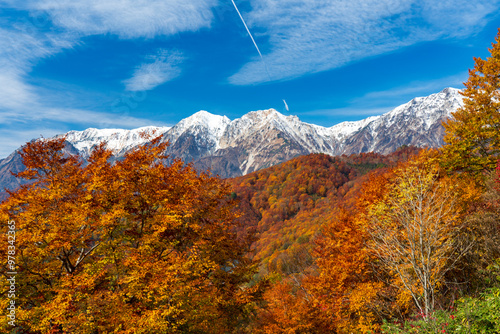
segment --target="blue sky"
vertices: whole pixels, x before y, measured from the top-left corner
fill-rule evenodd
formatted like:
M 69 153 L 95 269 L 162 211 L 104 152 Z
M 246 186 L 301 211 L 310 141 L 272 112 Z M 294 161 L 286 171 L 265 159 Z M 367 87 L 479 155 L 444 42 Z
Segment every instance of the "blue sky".
M 88 128 L 134 128 L 146 125 L 172 125 L 201 109 L 233 119 L 253 110 L 274 108 L 283 113 L 297 115 L 302 121 L 328 126 L 347 120 L 357 120 L 386 112 L 416 96 L 429 95 L 450 86 L 461 88 L 473 63 L 473 56 L 485 57 L 500 25 L 500 0 L 235 0 L 263 55 L 263 63 L 230 0 L 43 0 L 0 0 L 0 159 L 30 139 Z M 285 108 L 282 99 L 287 101 L 289 112 Z

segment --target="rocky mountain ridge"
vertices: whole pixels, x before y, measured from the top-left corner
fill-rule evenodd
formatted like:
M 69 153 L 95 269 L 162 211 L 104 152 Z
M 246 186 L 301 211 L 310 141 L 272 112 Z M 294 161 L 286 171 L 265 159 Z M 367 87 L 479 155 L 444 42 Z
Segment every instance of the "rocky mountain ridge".
M 191 162 L 200 170 L 210 169 L 212 173 L 225 177 L 231 177 L 248 174 L 253 171 L 286 161 L 294 157 L 311 153 L 323 153 L 331 155 L 351 154 L 365 152 L 391 153 L 403 145 L 438 147 L 442 145 L 444 132 L 441 122 L 450 117 L 452 112 L 464 104 L 458 89 L 447 88 L 440 92 L 426 97 L 419 97 L 384 114 L 353 122 L 344 122 L 328 128 L 303 122 L 296 116 L 286 116 L 273 109 L 250 112 L 232 121 L 225 116 L 213 115 L 206 111 L 200 111 L 171 127 L 157 127 L 151 126 L 131 130 L 115 129 L 87 129 L 83 131 L 72 131 L 55 137 L 65 136 L 69 154 L 78 153 L 84 158 L 88 157 L 93 147 L 104 141 L 115 157 L 119 158 L 138 145 L 144 144 L 147 140 L 141 133 L 152 135 L 162 135 L 162 141 L 170 141 L 167 153 L 176 158 L 181 158 L 187 162 Z M 15 188 L 18 184 L 8 172 L 22 170 L 22 165 L 17 151 L 0 161 L 0 187 Z

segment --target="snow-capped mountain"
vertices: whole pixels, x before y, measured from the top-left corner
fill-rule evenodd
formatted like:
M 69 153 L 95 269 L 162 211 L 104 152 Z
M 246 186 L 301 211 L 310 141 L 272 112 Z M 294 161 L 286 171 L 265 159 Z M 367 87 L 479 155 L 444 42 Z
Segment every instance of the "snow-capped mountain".
M 68 153 L 78 153 L 86 159 L 93 148 L 103 141 L 117 158 L 148 140 L 143 134 L 156 137 L 162 134 L 162 140 L 171 142 L 166 152 L 175 158 L 181 158 L 187 162 L 191 162 L 200 170 L 210 169 L 213 173 L 225 177 L 238 176 L 288 160 L 296 156 L 312 153 L 323 153 L 335 155 L 369 152 L 389 153 L 404 145 L 438 147 L 442 145 L 444 132 L 441 122 L 450 117 L 451 113 L 464 104 L 458 89 L 448 88 L 440 92 L 426 97 L 419 97 L 390 111 L 385 114 L 354 122 L 344 122 L 328 128 L 303 122 L 296 116 L 285 116 L 273 109 L 250 112 L 232 121 L 224 116 L 213 115 L 206 111 L 200 111 L 171 127 L 145 127 L 131 130 L 113 129 L 89 129 L 82 131 L 71 131 L 56 137 L 65 136 L 68 143 Z M 15 151 L 12 155 L 0 161 L 0 186 L 10 188 L 16 185 L 8 171 L 21 169 L 18 155 Z
M 421 147 L 438 147 L 443 145 L 444 129 L 440 123 L 450 117 L 453 112 L 463 105 L 463 98 L 458 89 L 447 88 L 440 92 L 426 97 L 418 97 L 400 106 L 385 114 L 374 117 L 356 131 L 345 137 L 341 145 L 342 149 L 338 154 L 347 154 L 363 152 L 370 152 L 389 153 L 403 145 L 411 145 Z M 333 127 L 341 126 L 342 123 Z

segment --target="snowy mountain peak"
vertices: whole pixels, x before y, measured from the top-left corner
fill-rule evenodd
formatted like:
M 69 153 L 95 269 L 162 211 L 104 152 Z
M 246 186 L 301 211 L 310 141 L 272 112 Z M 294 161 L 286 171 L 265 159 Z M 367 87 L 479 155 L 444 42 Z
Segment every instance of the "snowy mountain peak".
M 440 107 L 443 103 L 448 104 L 457 105 L 462 104 L 462 96 L 459 89 L 452 88 L 446 88 L 440 92 L 423 97 L 417 97 L 413 99 L 407 103 L 399 106 L 392 110 L 387 114 L 396 114 L 407 111 L 418 111 L 429 114 L 434 112 L 436 107 Z
M 224 116 L 215 115 L 203 110 L 202 110 L 186 118 L 181 120 L 178 124 L 174 126 L 173 131 L 174 133 L 179 135 L 190 129 L 192 131 L 198 131 L 194 128 L 204 128 L 210 131 L 215 137 L 220 138 L 220 137 L 229 123 L 231 122 L 230 119 Z
M 252 111 L 244 115 L 240 118 L 233 121 L 231 125 L 236 124 L 247 127 L 251 124 L 255 127 L 258 128 L 262 126 L 267 126 L 272 125 L 278 128 L 289 127 L 293 124 L 300 123 L 306 124 L 301 122 L 298 117 L 294 115 L 286 116 L 271 107 L 270 109 Z
M 447 88 L 438 93 L 423 97 L 418 97 L 382 115 L 374 116 L 358 121 L 341 123 L 328 128 L 302 122 L 297 116 L 286 116 L 274 109 L 252 111 L 231 122 L 226 116 L 215 115 L 202 110 L 182 120 L 172 128 L 146 127 L 132 130 L 112 129 L 88 129 L 84 131 L 72 131 L 66 134 L 67 140 L 85 156 L 89 154 L 92 148 L 102 141 L 106 142 L 108 147 L 117 155 L 148 140 L 138 134 L 142 132 L 151 133 L 155 131 L 173 144 L 181 138 L 178 146 L 180 151 L 197 147 L 206 147 L 197 154 L 214 154 L 217 150 L 232 147 L 238 147 L 251 141 L 255 142 L 260 140 L 269 141 L 271 137 L 266 137 L 262 134 L 272 131 L 282 133 L 309 152 L 320 152 L 333 154 L 347 150 L 355 136 L 374 141 L 364 148 L 359 148 L 360 151 L 369 150 L 377 150 L 378 143 L 382 141 L 388 131 L 393 131 L 396 135 L 406 130 L 425 132 L 440 122 L 463 104 L 460 90 L 453 88 Z M 192 142 L 185 138 L 195 138 Z
M 331 127 L 324 127 L 303 122 L 296 116 L 286 116 L 273 109 L 254 111 L 232 121 L 224 116 L 214 115 L 206 111 L 200 111 L 180 122 L 172 128 L 151 126 L 132 130 L 114 129 L 88 129 L 84 131 L 71 131 L 58 137 L 65 137 L 70 145 L 65 148 L 68 154 L 80 154 L 84 159 L 88 157 L 92 148 L 104 141 L 116 158 L 120 158 L 130 150 L 148 141 L 141 133 L 151 134 L 153 138 L 162 134 L 162 140 L 170 143 L 165 153 L 174 158 L 179 158 L 191 163 L 199 170 L 208 170 L 223 177 L 234 177 L 283 162 L 297 156 L 313 153 L 324 153 L 332 155 L 352 154 L 366 152 L 391 153 L 406 144 L 421 147 L 440 147 L 443 143 L 444 129 L 441 123 L 451 116 L 463 103 L 459 89 L 447 88 L 440 92 L 426 97 L 419 97 L 382 115 L 374 116 L 355 122 L 344 122 Z M 20 172 L 24 168 L 18 150 L 5 159 L 0 159 L 0 189 L 4 188 L 13 189 L 19 186 L 18 180 L 14 178 L 10 172 Z
M 268 120 L 278 118 L 281 116 L 284 117 L 284 116 L 274 109 L 272 108 L 270 109 L 252 111 L 242 116 L 241 119 L 248 119 L 254 121 L 261 122 L 265 120 Z
M 232 121 L 225 116 L 215 115 L 202 110 L 182 120 L 173 127 L 145 127 L 132 130 L 114 129 L 88 129 L 84 131 L 71 131 L 64 135 L 66 139 L 78 153 L 87 158 L 93 148 L 102 142 L 106 142 L 107 148 L 118 158 L 131 149 L 148 141 L 141 133 L 151 134 L 151 138 L 162 134 L 162 141 L 168 141 L 167 154 L 193 163 L 204 170 L 208 169 L 225 177 L 239 175 L 284 161 L 295 156 L 312 153 L 324 153 L 332 155 L 350 154 L 364 152 L 390 153 L 403 145 L 438 147 L 443 145 L 444 128 L 441 123 L 463 104 L 459 89 L 447 88 L 440 92 L 426 97 L 418 97 L 382 115 L 374 116 L 356 122 L 344 122 L 331 127 L 324 127 L 303 122 L 296 116 L 286 116 L 274 109 L 252 111 Z
M 220 139 L 228 126 L 231 122 L 230 119 L 224 116 L 215 115 L 203 110 L 201 110 L 187 118 L 183 119 L 178 123 L 165 135 L 165 139 L 169 141 L 173 146 L 181 137 L 183 144 L 179 144 L 184 148 L 177 148 L 180 150 L 189 151 L 189 149 L 197 150 L 196 148 L 189 145 L 194 145 L 197 147 L 203 147 L 207 149 L 207 154 L 213 154 L 219 147 Z M 192 144 L 183 140 L 188 137 L 194 138 L 194 143 Z M 184 147 L 183 145 L 188 145 Z
M 190 125 L 203 124 L 210 128 L 216 128 L 229 123 L 231 121 L 225 116 L 216 115 L 204 110 L 200 110 L 194 114 L 180 121 L 179 124 L 184 123 L 182 124 Z
M 457 95 L 461 95 L 460 92 L 461 90 L 456 88 L 450 87 L 446 87 L 448 88 L 444 88 L 441 92 L 441 93 Z

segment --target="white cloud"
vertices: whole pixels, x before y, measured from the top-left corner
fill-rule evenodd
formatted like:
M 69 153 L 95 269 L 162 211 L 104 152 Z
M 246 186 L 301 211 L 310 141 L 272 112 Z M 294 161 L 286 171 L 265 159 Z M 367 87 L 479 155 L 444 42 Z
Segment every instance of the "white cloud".
M 22 80 L 25 74 L 29 72 L 34 65 L 41 59 L 51 56 L 62 51 L 62 50 L 72 48 L 76 41 L 74 38 L 67 34 L 43 33 L 33 28 L 28 20 L 26 22 L 16 23 L 8 28 L 4 27 L 0 27 L 0 68 L 2 73 L 18 80 Z
M 217 0 L 111 0 L 104 1 L 98 0 L 77 1 L 71 0 L 1 0 L 0 4 L 7 8 L 29 11 L 31 16 L 25 16 L 21 12 L 17 18 L 0 17 L 0 82 L 2 89 L 0 93 L 0 111 L 15 113 L 17 108 L 26 109 L 34 107 L 47 109 L 49 106 L 42 104 L 34 86 L 27 80 L 30 70 L 43 59 L 52 56 L 81 42 L 82 36 L 96 34 L 115 34 L 123 38 L 154 37 L 160 35 L 169 35 L 185 31 L 194 31 L 205 27 L 209 27 L 213 18 L 212 7 L 217 5 Z M 128 90 L 150 89 L 179 75 L 178 63 L 182 60 L 179 53 L 166 55 L 159 53 L 152 62 L 141 66 L 127 84 Z
M 40 88 L 29 83 L 28 78 L 32 67 L 43 58 L 52 56 L 65 48 L 71 48 L 75 41 L 66 35 L 43 34 L 36 31 L 29 32 L 25 30 L 26 26 L 20 25 L 8 29 L 0 27 L 0 123 L 2 128 L 0 132 L 0 159 L 8 155 L 17 148 L 28 141 L 41 135 L 49 137 L 57 133 L 65 132 L 75 126 L 93 126 L 102 127 L 107 125 L 116 127 L 133 128 L 156 123 L 150 120 L 132 117 L 122 113 L 105 113 L 81 109 L 56 107 L 66 96 L 62 97 L 60 93 L 44 91 L 42 95 Z
M 441 31 L 443 36 L 460 37 L 467 36 L 475 33 L 478 29 L 483 27 L 488 21 L 486 16 L 498 14 L 499 9 L 498 7 L 500 3 L 498 0 L 489 0 L 491 1 L 479 0 L 470 1 L 462 0 L 441 0 L 439 1 L 427 0 L 422 2 L 421 7 L 422 15 L 426 21 L 430 24 L 433 29 Z
M 144 63 L 135 70 L 132 77 L 124 81 L 127 91 L 143 91 L 150 90 L 160 85 L 177 77 L 181 74 L 181 70 L 178 65 L 182 62 L 184 58 L 181 53 L 176 51 L 170 52 L 166 50 L 159 50 L 157 54 L 146 58 L 151 62 Z
M 47 93 L 40 95 L 40 89 L 27 82 L 28 73 L 36 63 L 45 57 L 49 57 L 65 48 L 71 48 L 75 41 L 66 35 L 57 36 L 52 34 L 43 34 L 36 31 L 26 32 L 26 25 L 18 25 L 10 29 L 0 28 L 0 124 L 23 123 L 30 123 L 34 121 L 48 121 L 86 123 L 93 119 L 94 125 L 97 119 L 106 119 L 113 120 L 126 126 L 136 126 L 138 119 L 131 119 L 124 121 L 119 117 L 90 111 L 63 109 L 54 107 L 54 91 L 50 97 Z
M 9 0 L 11 6 L 36 12 L 46 12 L 56 26 L 72 31 L 87 35 L 102 34 L 108 33 L 117 35 L 123 38 L 132 38 L 143 37 L 150 38 L 160 35 L 169 35 L 184 31 L 195 31 L 204 27 L 209 27 L 213 18 L 212 7 L 217 5 L 217 0 L 108 0 L 88 0 L 84 1 L 66 0 Z
M 2 68 L 0 71 L 0 109 L 13 110 L 24 106 L 34 100 L 35 96 L 30 85 L 25 84 L 20 72 L 10 68 Z
M 326 0 L 310 1 L 288 0 L 252 0 L 253 11 L 243 14 L 257 37 L 257 42 L 265 42 L 264 36 L 268 38 L 269 51 L 263 55 L 271 76 L 272 80 L 286 80 L 339 67 L 353 61 L 388 52 L 423 41 L 430 41 L 442 38 L 454 38 L 468 36 L 476 32 L 486 24 L 488 16 L 498 13 L 499 0 L 357 0 L 344 0 L 332 1 Z M 269 80 L 264 67 L 258 56 L 254 58 L 228 79 L 232 84 L 241 85 L 260 83 Z

